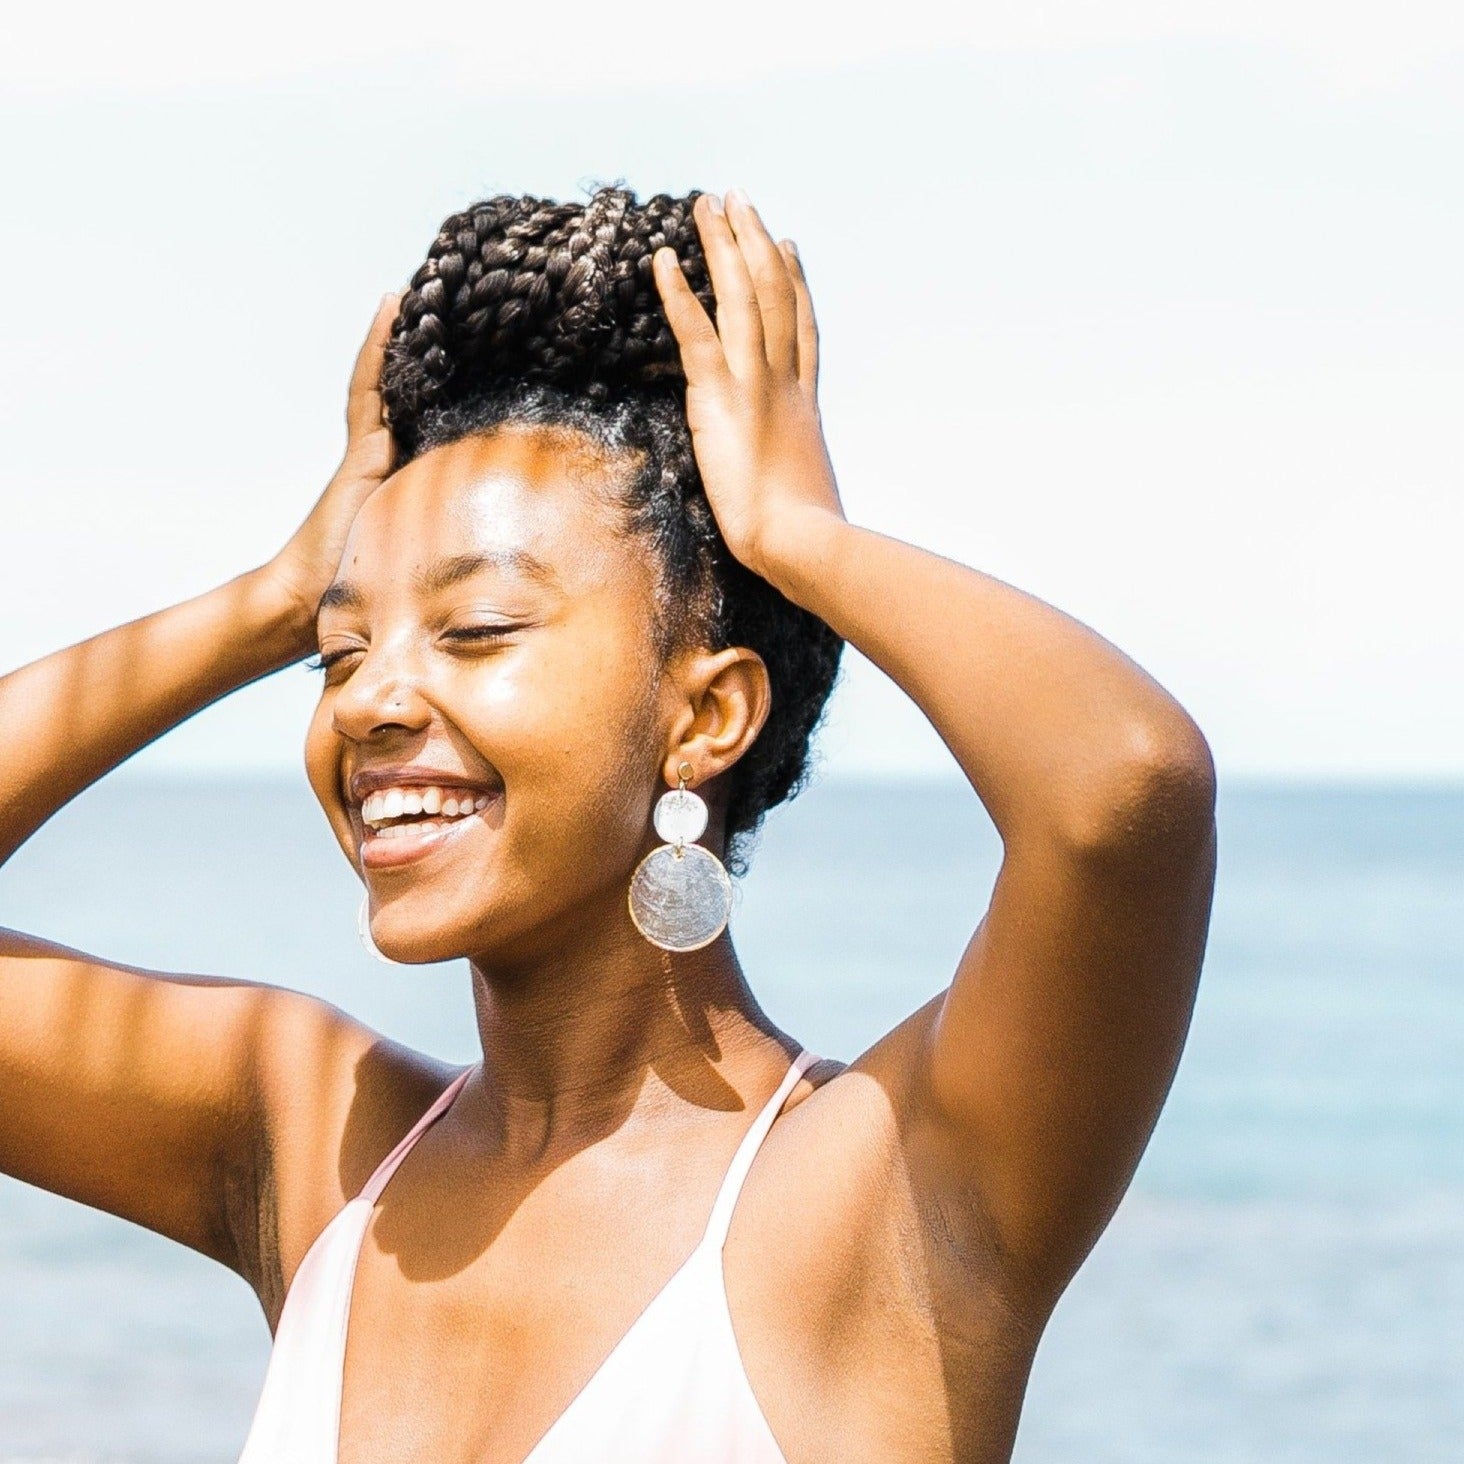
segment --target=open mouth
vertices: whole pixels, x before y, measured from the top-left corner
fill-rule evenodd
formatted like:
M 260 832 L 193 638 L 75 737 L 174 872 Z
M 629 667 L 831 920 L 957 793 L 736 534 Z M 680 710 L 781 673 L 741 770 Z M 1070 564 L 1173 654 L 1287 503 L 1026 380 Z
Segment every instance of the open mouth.
M 364 864 L 379 867 L 404 862 L 456 840 L 465 828 L 481 824 L 502 795 L 502 789 L 430 788 L 405 790 L 395 789 L 369 795 L 359 811 L 365 833 L 359 849 Z
M 368 838 L 384 838 L 397 837 L 416 831 L 421 832 L 448 827 L 485 809 L 492 800 L 489 795 L 480 794 L 474 799 L 465 798 L 433 813 L 421 810 L 411 813 L 406 812 L 376 821 L 368 821 L 363 817 Z

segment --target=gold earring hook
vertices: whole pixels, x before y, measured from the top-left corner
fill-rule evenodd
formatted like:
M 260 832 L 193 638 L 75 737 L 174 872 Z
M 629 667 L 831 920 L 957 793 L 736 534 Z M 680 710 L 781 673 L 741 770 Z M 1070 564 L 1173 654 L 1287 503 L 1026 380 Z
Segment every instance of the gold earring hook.
M 678 766 L 678 791 L 682 791 L 694 774 L 694 769 L 688 761 L 682 760 Z

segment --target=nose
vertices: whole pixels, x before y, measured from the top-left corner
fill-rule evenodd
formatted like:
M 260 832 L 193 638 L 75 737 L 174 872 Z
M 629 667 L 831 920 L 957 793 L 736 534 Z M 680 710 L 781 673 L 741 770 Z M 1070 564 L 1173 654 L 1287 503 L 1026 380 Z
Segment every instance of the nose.
M 430 723 L 430 706 L 422 691 L 420 670 L 408 646 L 379 642 L 363 652 L 333 700 L 332 715 L 334 730 L 342 737 L 362 742 L 392 727 L 418 732 Z

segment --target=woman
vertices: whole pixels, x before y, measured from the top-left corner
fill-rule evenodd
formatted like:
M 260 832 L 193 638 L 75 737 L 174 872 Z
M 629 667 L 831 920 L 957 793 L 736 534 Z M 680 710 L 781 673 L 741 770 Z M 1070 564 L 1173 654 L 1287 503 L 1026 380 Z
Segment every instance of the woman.
M 563 1461 L 1006 1461 L 1045 1319 L 1126 1190 L 1172 1079 L 1191 1015 L 1213 890 L 1214 772 L 1205 739 L 1177 702 L 1095 632 L 993 577 L 846 521 L 820 427 L 816 321 L 795 247 L 774 241 L 743 194 L 649 198 L 604 187 L 585 205 L 498 196 L 449 219 L 404 298 L 383 301 L 350 385 L 346 457 L 313 511 L 276 557 L 219 588 L 21 668 L 0 682 L 9 746 L 0 811 L 6 854 L 90 782 L 211 701 L 318 648 L 324 687 L 306 742 L 311 786 L 367 891 L 363 931 L 390 960 L 469 959 L 483 1061 L 459 1070 L 385 1038 L 320 1000 L 260 983 L 141 971 L 13 931 L 0 944 L 0 1163 L 10 1174 L 164 1233 L 240 1272 L 256 1290 L 276 1339 L 246 1464 L 559 1464 Z M 846 639 L 888 673 L 930 718 L 996 823 L 1005 852 L 990 904 L 945 989 L 851 1063 L 817 1059 L 763 1015 L 725 929 L 730 882 L 765 811 L 795 791 Z

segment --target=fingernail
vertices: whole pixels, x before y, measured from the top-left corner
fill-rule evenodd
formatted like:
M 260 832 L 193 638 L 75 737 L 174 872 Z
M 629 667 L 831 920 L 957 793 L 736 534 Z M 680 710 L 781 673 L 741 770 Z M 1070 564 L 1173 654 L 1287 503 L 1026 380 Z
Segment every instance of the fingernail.
M 710 193 L 706 195 L 709 201 L 708 205 L 712 212 L 719 215 L 725 213 L 721 199 L 714 193 Z
M 739 206 L 750 206 L 750 200 L 745 190 L 739 187 L 735 187 L 727 191 L 727 197 L 731 200 L 735 201 Z

